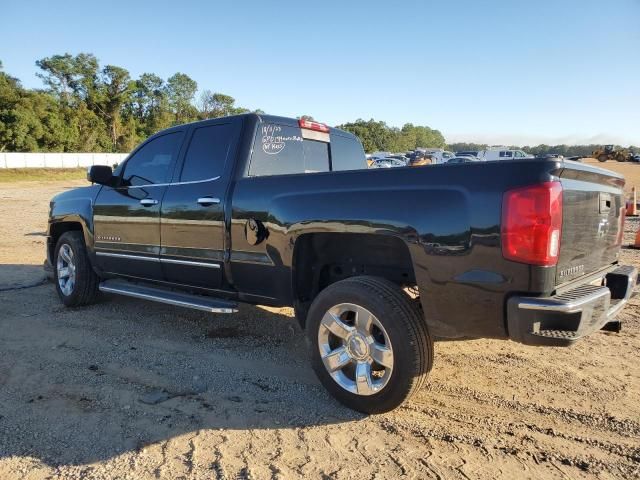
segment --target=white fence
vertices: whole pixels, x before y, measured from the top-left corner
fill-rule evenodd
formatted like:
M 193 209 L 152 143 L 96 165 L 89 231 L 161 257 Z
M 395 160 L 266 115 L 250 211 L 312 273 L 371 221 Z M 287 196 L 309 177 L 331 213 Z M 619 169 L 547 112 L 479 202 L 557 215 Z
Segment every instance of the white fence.
M 126 158 L 127 153 L 19 153 L 0 153 L 0 168 L 70 168 L 87 167 L 93 165 L 112 165 L 120 162 Z

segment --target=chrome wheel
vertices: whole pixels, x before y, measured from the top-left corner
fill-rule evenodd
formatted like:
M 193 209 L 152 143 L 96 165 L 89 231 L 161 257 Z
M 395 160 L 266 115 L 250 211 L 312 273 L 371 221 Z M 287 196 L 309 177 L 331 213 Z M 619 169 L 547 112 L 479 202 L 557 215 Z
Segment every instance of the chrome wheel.
M 321 320 L 318 332 L 318 344 L 322 361 L 326 369 L 336 383 L 349 392 L 359 395 L 368 396 L 381 391 L 387 384 L 391 376 L 394 360 L 391 343 L 387 333 L 375 315 L 363 307 L 349 303 L 343 303 L 334 306 L 327 311 Z
M 58 252 L 56 266 L 58 283 L 60 290 L 65 296 L 69 296 L 73 291 L 76 280 L 76 267 L 74 261 L 73 251 L 69 245 L 65 243 L 66 244 L 61 245 Z

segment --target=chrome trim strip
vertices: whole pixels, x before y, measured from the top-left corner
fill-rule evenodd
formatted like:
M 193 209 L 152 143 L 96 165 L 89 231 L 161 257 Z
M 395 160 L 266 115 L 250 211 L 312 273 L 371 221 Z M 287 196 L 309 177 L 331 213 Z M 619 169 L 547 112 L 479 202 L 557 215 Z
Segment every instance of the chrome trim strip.
M 611 292 L 607 287 L 603 287 L 594 292 L 585 296 L 569 302 L 565 302 L 551 298 L 531 298 L 519 302 L 517 306 L 521 309 L 530 310 L 535 310 L 552 311 L 566 313 L 573 313 L 581 311 L 584 306 L 596 301 L 602 297 L 611 297 Z
M 125 189 L 134 188 L 142 188 L 157 187 L 166 186 L 183 185 L 203 183 L 217 180 L 221 178 L 220 176 L 210 178 L 201 180 L 193 181 L 180 182 L 162 183 L 142 185 L 137 186 L 117 187 L 118 188 L 127 188 Z
M 183 265 L 198 266 L 210 268 L 220 269 L 221 268 L 220 264 L 210 263 L 205 262 L 191 261 L 181 260 L 169 258 L 162 258 L 159 260 L 163 263 L 179 264 Z
M 110 287 L 100 284 L 99 286 L 99 290 L 104 292 L 118 294 L 157 302 L 204 311 L 212 313 L 234 313 L 238 311 L 236 308 L 217 307 L 211 307 L 200 304 L 157 296 L 146 294 L 139 292 L 135 292 L 123 289 Z
M 157 257 L 150 257 L 134 255 L 127 254 L 123 254 L 107 252 L 96 252 L 96 256 L 102 256 L 120 258 L 136 260 L 141 260 L 155 262 L 160 262 L 160 259 Z
M 109 252 L 96 252 L 96 255 L 101 256 L 136 260 L 140 260 L 164 263 L 177 264 L 218 269 L 222 268 L 220 264 L 203 262 L 182 260 L 167 258 L 150 257 L 126 254 L 113 253 Z

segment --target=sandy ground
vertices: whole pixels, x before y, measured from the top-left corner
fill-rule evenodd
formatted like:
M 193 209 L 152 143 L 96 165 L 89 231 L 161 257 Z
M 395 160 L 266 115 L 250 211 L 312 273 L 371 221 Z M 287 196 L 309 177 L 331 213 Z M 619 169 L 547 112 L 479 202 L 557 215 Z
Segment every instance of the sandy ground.
M 150 478 L 366 478 L 503 479 L 526 478 L 640 478 L 640 299 L 633 299 L 621 316 L 625 326 L 621 334 L 599 332 L 568 349 L 527 347 L 506 341 L 483 340 L 437 343 L 435 364 L 428 386 L 405 406 L 389 414 L 367 417 L 342 408 L 322 389 L 308 366 L 303 338 L 290 310 L 243 306 L 236 316 L 216 316 L 113 296 L 92 307 L 64 309 L 51 284 L 15 289 L 41 282 L 45 224 L 49 197 L 73 185 L 61 183 L 0 185 L 0 479 L 97 478 L 143 479 Z M 640 165 L 605 164 L 619 170 L 640 186 Z M 622 260 L 640 266 L 640 251 L 624 249 Z M 625 243 L 630 243 L 639 223 L 631 219 L 627 224 Z

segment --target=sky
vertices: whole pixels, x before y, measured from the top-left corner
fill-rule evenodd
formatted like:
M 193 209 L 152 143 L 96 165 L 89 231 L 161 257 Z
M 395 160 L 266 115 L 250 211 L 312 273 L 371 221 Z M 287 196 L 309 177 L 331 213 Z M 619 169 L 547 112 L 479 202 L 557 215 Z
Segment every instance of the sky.
M 382 120 L 395 127 L 408 123 L 439 129 L 448 142 L 465 141 L 498 144 L 616 143 L 640 145 L 640 0 L 542 0 L 338 1 L 138 1 L 64 1 L 0 0 L 0 56 L 5 72 L 20 79 L 26 88 L 43 88 L 34 61 L 55 54 L 88 52 L 95 54 L 103 65 L 112 64 L 127 68 L 134 79 L 148 71 L 165 78 L 182 71 L 197 81 L 200 90 L 208 89 L 234 96 L 239 106 L 285 116 L 311 115 L 317 120 L 336 125 L 360 118 Z

